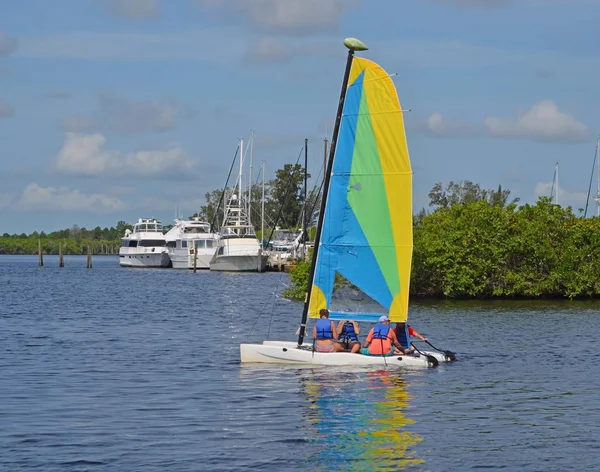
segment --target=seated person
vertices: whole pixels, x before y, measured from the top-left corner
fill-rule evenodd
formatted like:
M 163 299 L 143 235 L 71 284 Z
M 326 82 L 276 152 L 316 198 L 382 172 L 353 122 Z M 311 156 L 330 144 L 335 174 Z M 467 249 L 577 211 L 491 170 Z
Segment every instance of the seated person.
M 423 341 L 427 341 L 427 339 L 421 335 L 415 330 L 411 326 L 407 326 L 405 322 L 396 323 L 395 332 L 398 341 L 403 347 L 405 351 L 410 349 L 411 353 L 415 351 L 415 347 L 411 345 L 410 341 L 410 337 L 416 337 Z
M 387 355 L 407 353 L 411 351 L 407 349 L 404 349 L 399 342 L 394 331 L 390 327 L 390 321 L 388 317 L 384 315 L 379 318 L 378 323 L 371 329 L 366 339 L 362 353 L 368 355 Z M 392 346 L 394 346 L 398 349 L 392 353 Z
M 338 338 L 337 330 L 333 321 L 329 320 L 329 310 L 325 309 L 320 309 L 320 319 L 315 324 L 313 328 L 313 337 L 315 341 L 315 351 L 326 353 L 333 352 L 342 352 L 345 348 L 336 342 Z
M 345 321 L 340 321 L 337 327 L 338 341 L 342 347 L 343 346 L 344 350 L 354 353 L 358 353 L 361 347 L 358 337 L 360 333 L 360 327 L 356 321 L 352 321 L 344 320 Z

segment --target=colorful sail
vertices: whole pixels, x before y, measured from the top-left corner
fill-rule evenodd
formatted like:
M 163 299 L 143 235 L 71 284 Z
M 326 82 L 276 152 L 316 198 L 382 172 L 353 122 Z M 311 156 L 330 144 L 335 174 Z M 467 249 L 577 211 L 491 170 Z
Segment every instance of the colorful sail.
M 388 73 L 373 61 L 354 57 L 352 64 L 326 200 L 325 211 L 309 303 L 309 317 L 318 318 L 320 309 L 329 308 L 331 319 L 351 319 L 374 322 L 384 313 L 393 321 L 407 320 L 409 287 L 413 242 L 412 219 L 412 174 L 404 127 L 402 111 L 393 82 Z

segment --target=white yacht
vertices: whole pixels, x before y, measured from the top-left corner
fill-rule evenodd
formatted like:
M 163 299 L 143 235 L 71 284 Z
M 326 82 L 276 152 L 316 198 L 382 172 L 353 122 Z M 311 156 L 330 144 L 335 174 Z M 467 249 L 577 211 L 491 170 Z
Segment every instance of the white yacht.
M 220 232 L 220 237 L 217 243 L 217 249 L 210 262 L 210 270 L 219 271 L 251 271 L 264 272 L 269 254 L 263 254 L 261 246 L 256 236 L 254 227 L 250 222 L 237 195 L 233 193 L 226 208 L 226 216 Z
M 209 269 L 211 259 L 215 253 L 217 245 L 218 234 L 211 231 L 210 224 L 197 217 L 193 217 L 189 220 L 176 219 L 174 227 L 165 234 L 166 244 L 173 269 L 194 269 L 194 260 L 198 269 Z
M 244 147 L 242 138 L 240 144 L 240 165 L 238 179 L 238 194 L 233 191 L 226 206 L 223 223 L 220 229 L 219 238 L 217 245 L 217 249 L 210 262 L 210 270 L 219 271 L 254 271 L 261 272 L 265 270 L 268 259 L 268 254 L 264 254 L 261 245 L 256 236 L 255 229 L 250 220 L 249 210 L 250 198 L 250 191 L 248 195 L 248 201 L 244 202 L 242 198 L 242 172 L 244 161 L 243 155 Z M 252 162 L 252 152 L 250 158 Z
M 121 238 L 122 244 L 119 250 L 119 256 L 120 266 L 125 267 L 170 267 L 170 261 L 166 246 L 166 241 L 162 224 L 154 218 L 140 218 L 133 226 L 133 231 L 127 229 L 123 238 Z
M 278 256 L 282 259 L 304 259 L 304 248 L 303 243 L 302 230 L 295 231 L 276 227 L 268 249 L 269 256 Z

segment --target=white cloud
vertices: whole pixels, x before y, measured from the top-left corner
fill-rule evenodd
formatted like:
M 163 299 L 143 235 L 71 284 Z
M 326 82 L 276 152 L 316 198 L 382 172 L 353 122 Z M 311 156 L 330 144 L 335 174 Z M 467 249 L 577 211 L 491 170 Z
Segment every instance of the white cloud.
M 56 168 L 60 173 L 87 176 L 97 176 L 105 174 L 136 176 L 140 177 L 173 174 L 185 174 L 193 170 L 194 162 L 189 160 L 185 152 L 178 146 L 172 146 L 162 150 L 150 150 L 126 153 L 104 149 L 106 138 L 101 134 L 91 134 L 67 133 L 65 141 L 55 160 Z
M 443 116 L 441 113 L 436 112 L 431 115 L 423 122 L 413 125 L 416 130 L 428 135 L 439 137 L 466 137 L 475 136 L 481 133 L 481 131 L 477 126 L 457 121 L 452 121 Z
M 8 102 L 1 99 L 0 100 L 0 118 L 5 117 L 10 117 L 14 116 L 14 109 L 12 105 Z
M 68 116 L 62 120 L 61 126 L 65 131 L 80 132 L 103 131 L 113 131 L 122 133 L 161 132 L 171 129 L 179 119 L 185 116 L 192 116 L 191 111 L 172 100 L 162 103 L 154 101 L 138 101 L 108 93 L 100 94 L 100 113 Z
M 571 206 L 576 210 L 580 207 L 584 207 L 587 199 L 587 192 L 577 191 L 571 192 L 564 189 L 558 184 L 558 201 L 561 206 Z M 555 192 L 553 194 L 553 182 L 544 182 L 542 183 L 538 183 L 535 188 L 535 197 L 545 196 L 548 197 L 552 196 L 554 201 Z
M 6 56 L 12 53 L 18 48 L 19 42 L 17 38 L 12 38 L 7 36 L 0 30 L 0 56 Z
M 535 141 L 552 142 L 578 142 L 588 138 L 588 127 L 571 115 L 560 111 L 552 100 L 542 100 L 530 108 L 527 112 L 519 114 L 515 119 L 509 119 L 494 117 L 485 117 L 482 124 L 471 124 L 448 119 L 439 112 L 433 113 L 424 121 L 413 125 L 407 119 L 407 126 L 411 127 L 416 131 L 427 135 L 439 137 L 468 137 L 489 136 L 497 138 L 516 139 L 527 139 Z
M 160 13 L 160 6 L 158 0 L 95 0 L 95 2 L 101 5 L 113 16 L 134 19 L 148 19 L 157 17 Z
M 272 37 L 264 37 L 259 40 L 249 45 L 246 55 L 247 60 L 261 62 L 286 62 L 292 59 L 293 52 L 292 48 L 285 44 L 279 39 Z
M 573 115 L 561 112 L 552 100 L 542 100 L 530 108 L 526 113 L 518 115 L 515 119 L 509 119 L 490 117 L 484 118 L 484 123 L 487 133 L 494 137 L 530 139 L 540 141 L 559 141 L 574 142 L 584 140 L 588 137 L 588 129 L 586 125 L 576 119 Z
M 199 0 L 201 5 L 219 7 L 229 18 L 235 17 L 236 12 L 241 13 L 255 27 L 262 31 L 278 32 L 301 35 L 319 31 L 327 31 L 337 27 L 340 20 L 348 11 L 361 5 L 362 0 L 229 0 Z
M 52 187 L 42 187 L 35 183 L 31 183 L 26 187 L 17 203 L 17 208 L 23 210 L 34 211 L 39 210 L 62 211 L 85 211 L 95 213 L 110 213 L 119 211 L 124 208 L 124 203 L 117 198 L 104 194 L 95 194 L 87 195 L 77 190 L 71 190 L 65 187 L 54 188 Z

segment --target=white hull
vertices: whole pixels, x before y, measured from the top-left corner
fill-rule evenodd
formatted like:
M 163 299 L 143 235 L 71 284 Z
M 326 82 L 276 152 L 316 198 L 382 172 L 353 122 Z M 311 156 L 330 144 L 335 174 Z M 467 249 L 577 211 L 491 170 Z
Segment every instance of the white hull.
M 194 257 L 187 254 L 175 254 L 174 252 L 170 252 L 170 257 L 172 264 L 173 269 L 193 269 Z M 209 254 L 198 254 L 196 265 L 198 270 L 202 269 L 206 270 L 210 269 L 210 262 L 212 258 L 214 251 Z
M 412 356 L 400 355 L 382 357 L 378 356 L 369 356 L 353 353 L 321 353 L 312 351 L 312 345 L 307 343 L 303 344 L 304 349 L 298 349 L 296 342 L 280 341 L 264 341 L 264 344 L 240 344 L 241 363 L 295 364 L 316 365 L 347 366 L 363 366 L 378 365 L 390 367 L 411 367 L 422 368 L 433 367 L 425 356 L 416 357 Z M 432 355 L 442 363 L 446 360 L 444 354 L 427 352 L 426 354 Z
M 215 256 L 213 260 L 210 263 L 210 271 L 245 271 L 264 272 L 267 265 L 268 255 L 264 254 L 259 255 L 247 255 Z
M 163 252 L 161 253 L 152 253 L 130 254 L 120 254 L 119 260 L 121 267 L 148 268 L 165 268 L 170 266 L 170 260 L 167 252 Z

